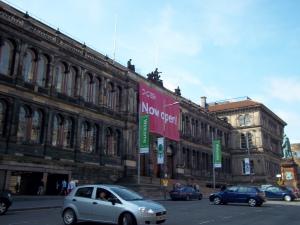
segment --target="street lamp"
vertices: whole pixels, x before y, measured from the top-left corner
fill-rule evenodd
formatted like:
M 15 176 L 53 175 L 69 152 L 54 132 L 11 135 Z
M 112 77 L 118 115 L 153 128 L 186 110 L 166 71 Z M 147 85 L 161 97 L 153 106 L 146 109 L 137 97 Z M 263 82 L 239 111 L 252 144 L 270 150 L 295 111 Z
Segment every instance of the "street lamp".
M 165 139 L 166 123 L 165 118 L 163 118 L 163 130 L 162 134 L 163 138 L 163 145 L 164 153 L 163 151 L 164 157 L 163 164 L 160 164 L 160 186 L 162 182 L 162 173 L 164 177 L 165 180 L 167 178 L 167 174 L 165 173 L 166 161 L 166 143 Z M 164 104 L 163 107 L 163 112 L 165 113 L 166 108 L 180 103 L 176 101 L 177 102 L 175 102 L 168 104 Z M 164 184 L 164 197 L 166 200 L 166 187 Z
M 246 133 L 246 139 L 247 153 L 249 161 L 249 172 L 250 172 L 249 176 L 250 180 L 250 183 L 253 183 L 252 177 L 251 166 L 250 153 L 249 138 L 249 133 Z

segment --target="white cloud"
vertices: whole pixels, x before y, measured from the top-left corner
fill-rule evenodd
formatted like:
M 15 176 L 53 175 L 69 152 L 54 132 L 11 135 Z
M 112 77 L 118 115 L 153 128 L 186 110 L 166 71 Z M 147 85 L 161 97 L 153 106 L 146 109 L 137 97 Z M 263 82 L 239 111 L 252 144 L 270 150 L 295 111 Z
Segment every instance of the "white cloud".
M 286 102 L 290 103 L 295 102 L 300 102 L 300 79 L 295 77 L 282 76 L 280 77 L 271 77 L 266 79 L 266 91 L 265 89 L 266 94 L 272 98 L 280 100 Z
M 300 138 L 299 131 L 300 125 L 299 114 L 294 112 L 282 110 L 282 109 L 277 110 L 275 109 L 276 114 L 281 118 L 288 124 L 285 128 L 285 132 L 289 138 L 292 144 L 293 143 L 300 143 Z

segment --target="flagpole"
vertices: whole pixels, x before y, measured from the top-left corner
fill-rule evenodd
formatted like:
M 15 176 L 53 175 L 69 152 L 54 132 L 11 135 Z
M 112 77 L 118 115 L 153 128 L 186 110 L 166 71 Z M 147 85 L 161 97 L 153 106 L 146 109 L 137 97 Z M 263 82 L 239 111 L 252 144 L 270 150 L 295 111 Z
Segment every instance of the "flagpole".
M 215 178 L 215 164 L 214 166 L 215 158 L 215 154 L 213 144 L 213 140 L 214 138 L 213 129 L 211 135 L 212 133 L 212 146 L 213 160 L 212 164 L 213 170 L 213 188 L 215 191 L 215 181 L 216 183 Z
M 116 45 L 117 33 L 117 21 L 118 17 L 117 19 L 117 13 L 115 16 L 115 20 L 114 35 L 114 40 L 113 55 L 113 62 L 115 62 L 116 49 Z

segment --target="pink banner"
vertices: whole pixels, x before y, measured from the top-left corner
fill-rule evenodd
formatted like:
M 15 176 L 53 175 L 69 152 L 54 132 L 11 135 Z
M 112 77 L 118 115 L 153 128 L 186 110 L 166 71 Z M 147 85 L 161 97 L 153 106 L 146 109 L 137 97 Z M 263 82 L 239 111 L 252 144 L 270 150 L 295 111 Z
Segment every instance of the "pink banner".
M 174 140 L 179 141 L 179 132 L 178 127 L 179 115 L 180 111 L 179 108 L 179 104 L 171 97 L 166 95 L 151 87 L 144 83 L 139 83 L 139 87 L 140 113 L 143 114 L 148 114 L 150 118 L 150 132 L 159 134 L 170 139 Z

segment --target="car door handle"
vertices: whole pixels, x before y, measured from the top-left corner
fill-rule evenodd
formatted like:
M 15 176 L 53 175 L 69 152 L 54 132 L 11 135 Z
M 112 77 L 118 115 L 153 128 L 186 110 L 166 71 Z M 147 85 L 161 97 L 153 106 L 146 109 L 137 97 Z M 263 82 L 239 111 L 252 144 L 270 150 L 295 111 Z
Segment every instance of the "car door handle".
M 99 203 L 96 202 L 91 203 L 95 205 Z
M 73 202 L 74 200 L 74 202 L 78 200 L 74 199 L 72 199 Z

